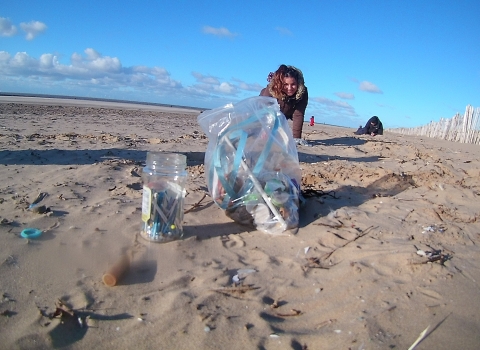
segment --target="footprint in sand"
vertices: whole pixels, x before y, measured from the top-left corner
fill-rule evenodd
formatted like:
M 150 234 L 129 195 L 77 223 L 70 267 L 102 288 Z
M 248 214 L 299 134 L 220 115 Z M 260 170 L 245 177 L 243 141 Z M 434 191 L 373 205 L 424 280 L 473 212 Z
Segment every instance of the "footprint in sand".
M 245 246 L 245 242 L 240 236 L 236 235 L 226 235 L 228 236 L 223 236 L 221 237 L 222 243 L 223 246 L 228 249 L 228 248 L 239 247 L 243 247 Z

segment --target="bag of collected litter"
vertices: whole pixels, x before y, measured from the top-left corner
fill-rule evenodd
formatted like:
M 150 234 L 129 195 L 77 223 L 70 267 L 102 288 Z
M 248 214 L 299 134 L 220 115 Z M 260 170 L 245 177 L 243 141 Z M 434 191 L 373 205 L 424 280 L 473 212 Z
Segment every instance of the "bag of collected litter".
M 275 99 L 270 97 L 257 96 L 202 113 L 197 118 L 200 126 L 210 139 L 205 156 L 205 170 L 209 192 L 215 203 L 224 210 L 227 216 L 240 224 L 254 224 L 256 228 L 267 233 L 280 234 L 287 230 L 297 231 L 299 220 L 298 214 L 301 176 L 297 150 L 290 128 Z

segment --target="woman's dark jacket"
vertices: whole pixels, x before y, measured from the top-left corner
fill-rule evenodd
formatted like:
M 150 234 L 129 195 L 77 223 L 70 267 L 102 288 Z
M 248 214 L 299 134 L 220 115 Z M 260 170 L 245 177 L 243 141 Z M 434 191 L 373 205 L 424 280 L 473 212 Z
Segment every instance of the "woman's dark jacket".
M 366 134 L 383 135 L 383 125 L 379 118 L 376 116 L 374 116 L 368 120 L 364 128 L 360 128 L 354 133 L 358 135 L 365 134 Z M 370 124 L 374 121 L 375 125 Z
M 306 86 L 305 86 L 302 72 L 298 70 L 299 74 L 298 89 L 296 95 L 291 97 L 288 97 L 283 94 L 280 96 L 276 95 L 272 89 L 271 83 L 265 88 L 260 91 L 260 96 L 264 96 L 273 97 L 277 99 L 281 111 L 287 119 L 293 120 L 292 132 L 294 138 L 301 138 L 304 121 L 305 112 L 308 102 L 308 92 Z

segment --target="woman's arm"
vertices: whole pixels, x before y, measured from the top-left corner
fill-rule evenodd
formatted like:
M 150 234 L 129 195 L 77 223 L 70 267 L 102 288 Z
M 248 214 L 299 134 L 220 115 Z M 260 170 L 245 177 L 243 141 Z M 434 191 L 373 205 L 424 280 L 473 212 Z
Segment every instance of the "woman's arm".
M 293 113 L 293 124 L 292 129 L 294 138 L 301 138 L 302 136 L 302 132 L 304 121 L 305 111 L 308 104 L 308 92 L 306 88 L 305 87 L 305 91 L 300 101 L 297 102 L 295 109 Z

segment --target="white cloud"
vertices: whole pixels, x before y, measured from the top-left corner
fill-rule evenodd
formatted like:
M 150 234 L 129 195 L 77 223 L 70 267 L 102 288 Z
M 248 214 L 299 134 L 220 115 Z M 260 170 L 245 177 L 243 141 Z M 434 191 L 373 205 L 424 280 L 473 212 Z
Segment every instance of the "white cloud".
M 11 21 L 7 18 L 0 17 L 0 36 L 8 37 L 13 36 L 17 33 L 17 29 L 15 25 L 13 25 Z
M 342 92 L 336 92 L 335 95 L 340 98 L 343 99 L 347 99 L 351 100 L 355 98 L 354 94 L 350 93 Z
M 328 98 L 322 97 L 317 97 L 313 98 L 314 101 L 327 106 L 342 108 L 351 108 L 351 107 L 347 102 L 341 101 L 336 101 Z
M 362 81 L 359 86 L 359 89 L 362 91 L 373 93 L 378 93 L 383 94 L 382 90 L 380 89 L 374 84 L 368 81 Z
M 85 54 L 87 55 L 87 59 L 92 60 L 94 60 L 102 56 L 101 55 L 101 54 L 95 50 L 91 48 L 88 48 L 84 50 Z
M 230 79 L 235 83 L 221 82 L 220 83 L 220 79 L 216 77 L 202 74 L 198 72 L 191 72 L 192 76 L 194 76 L 198 83 L 195 87 L 198 91 L 200 90 L 208 92 L 213 92 L 226 95 L 235 95 L 240 91 L 238 90 L 255 91 L 259 92 L 263 88 L 258 84 L 248 84 L 244 82 L 239 79 L 234 78 Z
M 49 69 L 53 68 L 54 65 L 58 64 L 58 62 L 57 57 L 52 54 L 43 54 L 40 56 L 39 63 L 40 68 L 45 69 Z
M 0 51 L 0 67 L 1 67 L 8 64 L 9 60 L 10 60 L 11 56 L 8 52 L 2 51 Z
M 38 63 L 35 59 L 31 57 L 25 52 L 19 52 L 11 59 L 11 64 L 16 67 L 29 68 L 35 68 L 38 64 Z
M 252 83 L 254 84 L 244 82 L 243 80 L 236 78 L 232 78 L 232 82 L 233 81 L 238 84 L 237 85 L 239 89 L 249 91 L 255 91 L 259 93 L 259 92 L 265 87 L 257 83 Z
M 26 33 L 26 39 L 28 40 L 32 40 L 37 36 L 42 33 L 47 29 L 47 27 L 43 22 L 35 21 L 31 21 L 27 23 L 23 22 L 19 24 L 22 30 Z
M 224 27 L 216 28 L 209 26 L 204 26 L 202 29 L 203 33 L 208 34 L 209 34 L 220 37 L 228 37 L 232 38 L 238 35 L 238 34 L 230 32 L 230 30 Z
M 328 98 L 322 97 L 316 97 L 311 100 L 321 105 L 324 113 L 330 114 L 334 114 L 338 115 L 339 114 L 343 116 L 356 116 L 355 109 L 351 105 L 344 101 L 336 101 Z
M 346 126 L 350 127 L 356 124 L 358 125 L 356 120 L 358 116 L 353 106 L 344 101 L 334 100 L 324 97 L 315 97 L 309 99 L 309 114 L 315 115 L 315 120 L 321 123 L 323 122 L 328 124 Z
M 15 54 L 0 50 L 0 86 L 17 86 L 13 91 L 34 90 L 40 93 L 70 94 L 84 96 L 105 96 L 114 98 L 158 101 L 164 99 L 172 103 L 184 105 L 215 107 L 245 97 L 250 97 L 253 90 L 257 96 L 262 87 L 258 84 L 249 84 L 239 79 L 232 78 L 227 80 L 198 72 L 191 73 L 196 80 L 196 84 L 189 86 L 183 86 L 181 82 L 173 79 L 168 71 L 162 67 L 151 67 L 143 65 L 124 67 L 119 58 L 104 55 L 92 48 L 88 48 L 82 52 L 76 52 L 70 55 L 51 53 L 45 53 L 37 57 L 30 56 L 27 52 L 19 52 Z
M 293 34 L 289 29 L 282 27 L 276 27 L 275 30 L 279 32 L 281 35 L 288 36 L 293 36 Z
M 192 74 L 198 82 L 206 84 L 219 84 L 220 82 L 218 78 L 211 76 L 206 76 L 200 73 L 196 72 L 192 72 Z
M 79 68 L 86 69 L 89 71 L 96 71 L 104 73 L 107 72 L 115 73 L 119 73 L 122 71 L 122 67 L 121 63 L 119 59 L 115 57 L 103 56 L 95 50 L 90 48 L 88 48 L 84 51 L 86 55 L 86 58 L 76 53 L 73 54 L 71 60 L 73 65 Z
M 239 88 L 243 90 L 252 91 L 257 91 L 259 94 L 264 87 L 257 83 L 251 84 L 246 83 L 244 82 L 240 82 L 238 85 Z
M 218 87 L 215 87 L 215 90 L 221 93 L 226 94 L 232 94 L 236 92 L 236 90 L 235 86 L 230 84 L 226 82 L 222 82 Z
M 309 99 L 309 111 L 313 115 L 315 115 L 315 120 L 320 123 L 323 122 L 329 124 L 351 127 L 354 125 L 358 125 L 358 115 L 354 107 L 345 101 L 331 99 L 324 97 L 315 97 Z
M 196 94 L 207 95 L 211 94 L 211 93 L 223 95 L 235 95 L 239 92 L 236 86 L 227 82 L 221 82 L 223 83 L 211 84 L 204 84 L 206 83 L 197 84 L 191 87 Z
M 48 80 L 50 84 L 64 85 L 73 84 L 79 86 L 87 86 L 91 85 L 100 86 L 111 89 L 119 88 L 146 89 L 156 89 L 166 92 L 172 92 L 182 88 L 181 83 L 172 79 L 168 71 L 160 67 L 147 67 L 143 66 L 123 67 L 119 59 L 115 57 L 104 56 L 90 48 L 85 51 L 85 57 L 75 52 L 71 57 L 70 64 L 62 64 L 57 55 L 46 53 L 41 55 L 39 59 L 30 56 L 25 52 L 19 52 L 13 56 L 4 51 L 0 51 L 0 75 L 12 79 Z

